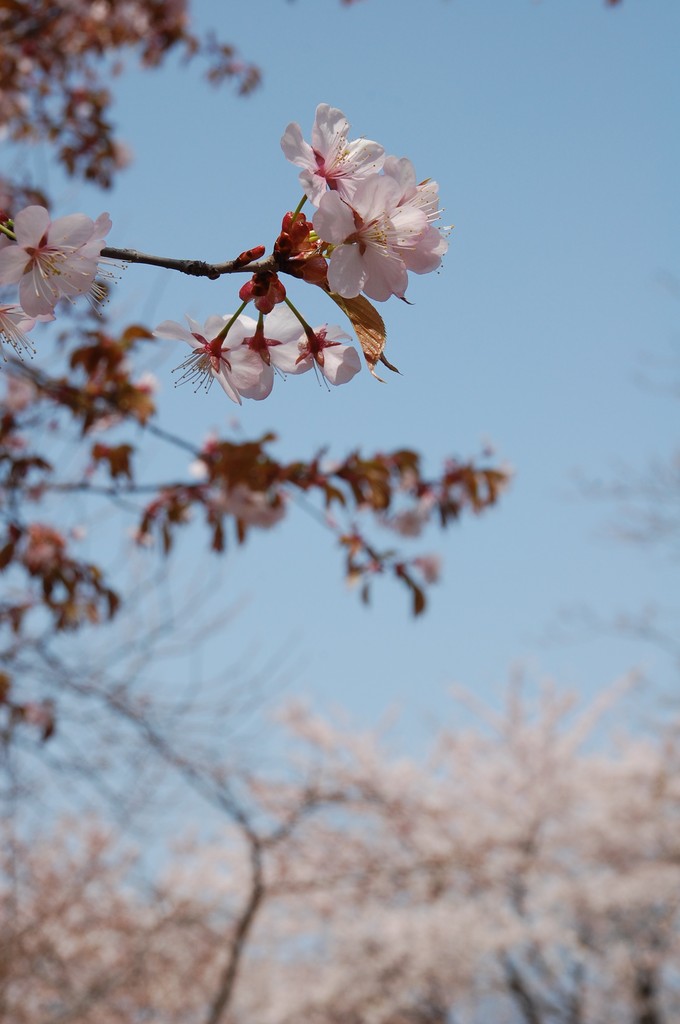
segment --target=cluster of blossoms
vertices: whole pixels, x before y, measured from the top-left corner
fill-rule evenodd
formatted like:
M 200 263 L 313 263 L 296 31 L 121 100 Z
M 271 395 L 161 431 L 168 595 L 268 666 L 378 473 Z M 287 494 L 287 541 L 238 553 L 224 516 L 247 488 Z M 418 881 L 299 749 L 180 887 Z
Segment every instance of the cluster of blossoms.
M 407 284 L 407 271 L 423 274 L 437 269 L 448 244 L 433 223 L 440 217 L 437 183 L 430 180 L 417 184 L 414 167 L 408 159 L 386 156 L 381 145 L 366 139 L 348 141 L 349 124 L 342 111 L 321 103 L 317 108 L 311 145 L 304 140 L 298 123 L 290 123 L 282 138 L 281 145 L 286 158 L 302 168 L 299 179 L 305 194 L 317 209 L 313 222 L 315 232 L 329 256 L 328 281 L 331 290 L 346 298 L 356 297 L 362 292 L 374 300 L 385 301 L 393 294 L 403 299 Z
M 229 398 L 240 404 L 242 397 L 258 400 L 268 397 L 272 390 L 275 370 L 283 374 L 301 374 L 316 366 L 330 383 L 338 385 L 350 380 L 361 368 L 359 355 L 352 346 L 343 344 L 337 339 L 350 337 L 338 327 L 325 325 L 313 329 L 301 322 L 288 306 L 277 305 L 266 317 L 261 311 L 257 322 L 246 315 L 212 316 L 202 325 L 187 317 L 189 330 L 172 320 L 161 323 L 154 332 L 157 337 L 187 341 L 193 351 L 178 368 L 180 374 L 177 383 L 192 381 L 208 389 L 216 378 Z
M 94 221 L 83 214 L 73 214 L 51 221 L 47 210 L 40 206 L 29 206 L 19 212 L 14 219 L 0 224 L 0 285 L 19 285 L 19 303 L 0 304 L 0 338 L 12 345 L 20 356 L 24 350 L 33 353 L 33 346 L 26 336 L 37 321 L 53 321 L 56 304 L 63 298 L 72 299 L 86 293 L 95 301 L 103 296 L 103 291 L 96 279 L 100 254 L 112 222 L 105 212 Z
M 382 302 L 392 295 L 404 298 L 409 270 L 420 275 L 438 269 L 448 244 L 434 223 L 440 217 L 437 182 L 418 182 L 410 160 L 386 155 L 381 144 L 365 139 L 349 141 L 349 122 L 340 110 L 321 103 L 316 111 L 311 144 L 305 141 L 298 123 L 289 124 L 280 142 L 287 159 L 302 168 L 299 179 L 305 194 L 296 211 L 287 213 L 274 247 L 272 269 L 257 269 L 238 294 L 244 304 L 252 301 L 259 313 L 258 323 L 241 314 L 244 305 L 232 316 L 209 318 L 203 327 L 187 317 L 189 330 L 170 320 L 156 327 L 156 336 L 187 341 L 194 351 L 181 365 L 179 381 L 192 380 L 208 388 L 215 377 L 232 400 L 267 398 L 272 389 L 275 369 L 282 374 L 297 374 L 316 367 L 331 384 L 346 383 L 361 369 L 356 350 L 338 340 L 349 336 L 337 326 L 310 327 L 289 300 L 278 273 L 282 272 L 323 288 L 351 316 L 346 302 L 363 295 Z M 317 209 L 311 222 L 300 210 L 308 199 Z M 264 249 L 251 250 L 243 256 L 261 255 Z
M 382 319 L 366 298 L 383 301 L 393 295 L 404 299 L 409 271 L 421 274 L 437 269 L 448 244 L 434 223 L 440 216 L 436 181 L 418 182 L 410 160 L 386 155 L 382 146 L 368 139 L 348 140 L 349 124 L 342 111 L 321 103 L 317 108 L 310 143 L 305 141 L 298 123 L 289 124 L 280 142 L 286 158 L 302 168 L 299 178 L 305 194 L 295 211 L 286 213 L 271 255 L 262 260 L 266 249 L 260 245 L 219 266 L 149 257 L 125 250 L 107 249 L 104 255 L 219 277 L 223 274 L 247 271 L 252 276 L 238 293 L 242 303 L 233 315 L 212 315 L 202 325 L 187 316 L 188 328 L 174 321 L 163 321 L 153 333 L 158 337 L 187 342 L 193 350 L 179 367 L 178 383 L 191 382 L 207 390 L 216 378 L 229 398 L 238 403 L 244 398 L 262 400 L 271 393 L 275 374 L 301 374 L 313 368 L 334 386 L 350 381 L 362 367 L 357 349 L 343 342 L 351 338 L 337 325 L 311 326 L 291 302 L 279 275 L 285 274 L 321 288 L 346 313 L 356 331 L 371 370 L 383 355 L 385 333 Z M 19 304 L 0 306 L 0 335 L 18 351 L 33 349 L 25 336 L 37 320 L 53 319 L 55 306 L 61 299 L 89 293 L 96 299 L 102 290 L 95 277 L 111 222 L 105 213 L 94 222 L 81 213 L 51 221 L 45 208 L 31 205 L 20 211 L 13 220 L 0 216 L 0 285 L 19 285 Z M 311 221 L 301 211 L 308 199 L 316 209 Z M 257 312 L 257 320 L 242 314 L 251 301 Z

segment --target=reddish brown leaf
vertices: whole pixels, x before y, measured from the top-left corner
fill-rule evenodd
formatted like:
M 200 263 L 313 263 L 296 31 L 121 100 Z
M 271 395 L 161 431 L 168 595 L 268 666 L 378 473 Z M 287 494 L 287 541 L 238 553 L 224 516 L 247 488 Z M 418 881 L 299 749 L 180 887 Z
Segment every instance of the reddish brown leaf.
M 343 311 L 350 320 L 362 348 L 366 361 L 371 373 L 382 382 L 375 372 L 376 363 L 381 360 L 391 369 L 396 369 L 383 358 L 383 352 L 386 340 L 386 330 L 384 322 L 377 310 L 364 296 L 360 295 L 354 298 L 348 299 L 329 291 L 330 296 Z

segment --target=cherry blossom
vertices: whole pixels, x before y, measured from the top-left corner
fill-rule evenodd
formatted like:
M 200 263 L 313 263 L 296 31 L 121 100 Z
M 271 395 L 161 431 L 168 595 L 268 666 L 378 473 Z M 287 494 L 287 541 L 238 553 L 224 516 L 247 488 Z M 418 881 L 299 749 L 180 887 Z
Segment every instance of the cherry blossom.
M 316 366 L 330 384 L 337 385 L 345 383 L 352 379 L 361 369 L 361 361 L 356 349 L 350 345 L 344 345 L 337 339 L 350 337 L 337 326 L 325 325 L 305 330 L 298 324 L 297 333 L 297 353 L 292 346 L 288 346 L 278 354 L 277 365 L 284 373 L 298 373 L 305 372 Z
M 334 246 L 329 262 L 328 279 L 331 289 L 346 298 L 355 297 L 361 292 L 379 301 L 387 300 L 393 294 L 403 298 L 407 285 L 407 268 L 401 253 L 416 246 L 418 240 L 429 227 L 426 213 L 412 204 L 398 205 L 402 195 L 401 186 L 391 175 L 372 175 L 356 187 L 351 206 L 334 193 L 324 194 L 314 220 L 314 228 L 321 238 Z
M 17 833 L 0 846 L 0 898 L 5 924 L 6 1019 L 18 1024 L 57 1019 L 113 1024 L 126 1020 L 206 1021 L 227 962 L 239 965 L 225 998 L 223 1019 L 271 1024 L 418 1024 L 514 1022 L 528 1024 L 659 1024 L 680 1019 L 680 846 L 677 826 L 680 768 L 677 720 L 637 738 L 618 731 L 615 743 L 591 742 L 613 693 L 576 712 L 571 696 L 545 686 L 534 701 L 513 685 L 504 708 L 482 708 L 472 696 L 460 695 L 467 713 L 437 726 L 427 750 L 415 757 L 394 756 L 394 737 L 322 716 L 293 701 L 277 715 L 288 732 L 290 756 L 279 769 L 239 767 L 246 797 L 224 824 L 173 837 L 167 855 L 145 865 L 112 825 L 80 813 L 27 838 Z M 235 487 L 224 496 L 252 525 L 266 526 L 276 506 Z M 49 728 L 32 700 L 26 718 Z M 188 753 L 180 764 L 198 776 L 197 760 Z M 155 721 L 135 706 L 134 722 Z M 46 948 L 58 970 L 44 970 Z
M 433 223 L 440 218 L 438 187 L 437 181 L 428 180 L 416 185 L 415 169 L 409 159 L 390 156 L 385 159 L 384 166 L 385 175 L 393 178 L 400 186 L 401 194 L 397 204 L 399 208 L 410 207 L 421 211 L 426 215 L 428 226 L 420 235 L 410 238 L 408 244 L 398 244 L 397 249 L 408 270 L 418 274 L 423 274 L 436 270 L 448 248 L 448 243 Z
M 286 507 L 283 494 L 275 492 L 256 491 L 241 483 L 226 489 L 213 501 L 213 505 L 223 512 L 230 514 L 248 526 L 267 529 L 277 524 L 286 515 Z
M 393 515 L 385 517 L 384 524 L 402 536 L 407 537 L 419 537 L 426 526 L 432 511 L 436 504 L 436 496 L 432 491 L 428 491 L 421 495 L 417 503 L 411 508 L 397 512 Z
M 281 146 L 287 159 L 303 169 L 299 177 L 303 190 L 314 205 L 318 206 L 327 186 L 346 199 L 351 200 L 358 182 L 379 171 L 383 163 L 384 149 L 377 143 L 363 138 L 348 143 L 349 122 L 340 110 L 325 104 L 318 105 L 312 130 L 312 145 L 304 141 L 299 123 L 294 122 L 288 125 L 281 140 Z
M 439 555 L 433 554 L 418 556 L 413 559 L 413 565 L 419 569 L 427 583 L 432 584 L 438 582 L 441 576 L 442 566 L 442 561 Z
M 38 393 L 37 389 L 32 380 L 11 376 L 9 380 L 5 379 L 5 392 L 2 397 L 2 403 L 5 410 L 13 415 L 17 415 L 31 406 L 36 400 Z M 14 440 L 9 434 L 6 439 L 6 444 L 10 444 Z
M 250 360 L 256 358 L 261 361 L 260 375 L 251 387 L 239 389 L 245 398 L 264 399 L 271 393 L 274 379 L 274 370 L 279 369 L 281 373 L 300 374 L 307 368 L 296 361 L 299 355 L 298 343 L 302 332 L 299 322 L 287 307 L 279 305 L 260 322 L 241 314 L 235 321 L 229 332 L 229 339 L 232 363 L 237 366 L 246 356 Z
M 216 378 L 231 401 L 241 404 L 241 393 L 248 397 L 263 398 L 261 381 L 264 364 L 255 352 L 244 350 L 235 358 L 232 350 L 219 335 L 230 321 L 227 316 L 210 316 L 203 326 L 187 316 L 188 330 L 175 321 L 163 321 L 153 332 L 156 337 L 184 341 L 194 350 L 177 368 L 181 373 L 176 383 L 196 382 L 196 390 L 203 387 L 207 392 Z
M 108 214 L 103 214 L 94 222 L 84 214 L 72 214 L 51 221 L 47 210 L 40 206 L 28 206 L 16 214 L 13 226 L 16 243 L 4 246 L 0 251 L 0 284 L 19 284 L 20 303 L 27 314 L 34 317 L 52 313 L 59 300 L 91 292 L 95 283 L 99 256 L 111 224 Z

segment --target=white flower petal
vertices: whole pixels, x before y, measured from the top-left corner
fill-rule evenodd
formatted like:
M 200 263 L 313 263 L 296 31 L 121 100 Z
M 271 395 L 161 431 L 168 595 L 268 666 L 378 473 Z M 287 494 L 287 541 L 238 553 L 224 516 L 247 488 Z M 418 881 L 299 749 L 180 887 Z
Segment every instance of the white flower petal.
M 194 345 L 195 340 L 187 329 L 177 322 L 167 320 L 158 325 L 152 333 L 156 337 L 172 340 L 179 340 Z
M 346 298 L 356 297 L 363 290 L 367 276 L 367 269 L 363 261 L 357 244 L 339 246 L 332 254 L 329 262 L 328 277 L 329 285 L 332 291 Z
M 245 398 L 258 401 L 267 398 L 272 391 L 274 380 L 274 374 L 272 366 L 265 364 L 259 356 L 253 352 L 259 363 L 259 367 L 241 367 L 238 357 L 245 351 L 241 349 L 229 356 L 232 368 L 232 380 L 236 382 L 240 394 Z
M 363 290 L 367 296 L 378 301 L 385 301 L 393 294 L 399 297 L 403 296 L 407 288 L 408 278 L 406 267 L 403 261 L 392 251 L 385 250 L 369 247 L 364 254 L 363 261 L 366 275 Z
M 273 384 L 273 370 L 264 363 L 259 354 L 246 347 L 241 347 L 226 354 L 231 366 L 229 376 L 232 384 L 243 396 L 259 400 L 268 396 L 271 390 L 271 386 L 266 390 L 266 378 L 271 375 Z
M 303 336 L 303 330 L 297 318 L 285 304 L 281 303 L 276 305 L 272 312 L 265 316 L 264 323 L 264 333 L 266 338 L 279 341 L 283 346 L 291 341 L 296 341 Z
M 22 276 L 19 288 L 20 303 L 28 315 L 32 317 L 52 313 L 60 297 L 61 293 L 56 284 L 54 276 L 46 276 L 41 273 L 40 268 L 37 266 Z
M 361 361 L 358 353 L 354 347 L 343 345 L 334 345 L 323 349 L 324 362 L 322 369 L 323 374 L 332 385 L 340 385 L 349 381 L 361 370 Z
M 231 400 L 237 404 L 242 405 L 241 397 L 231 381 L 225 372 L 220 372 L 214 375 L 224 391 Z
M 322 196 L 318 209 L 313 219 L 313 229 L 325 241 L 334 244 L 339 244 L 352 234 L 356 229 L 353 213 L 351 207 L 341 199 L 337 192 L 328 192 Z
M 226 337 L 225 344 L 230 350 L 235 350 L 243 343 L 245 339 L 254 336 L 257 326 L 256 321 L 249 316 L 240 315 L 231 327 Z M 225 320 L 226 323 L 232 317 L 228 316 Z
M 312 128 L 312 148 L 323 157 L 327 165 L 336 161 L 345 147 L 350 123 L 340 109 L 322 103 L 317 106 L 314 124 Z
M 17 242 L 20 246 L 37 247 L 50 226 L 49 212 L 42 206 L 29 206 L 18 212 L 14 219 L 14 230 L 17 237 Z
M 103 212 L 94 222 L 93 231 L 93 238 L 103 240 L 110 230 L 112 226 L 111 218 L 107 212 Z
M 286 128 L 280 141 L 281 147 L 286 158 L 292 163 L 303 166 L 310 166 L 313 162 L 313 153 L 311 147 L 303 138 L 301 128 L 299 124 L 295 122 L 291 122 Z
M 72 248 L 79 248 L 93 238 L 94 224 L 90 218 L 83 214 L 71 214 L 57 219 L 51 223 L 48 232 L 48 245 L 59 249 Z
M 196 325 L 201 328 L 198 332 L 209 341 L 216 337 L 225 326 L 227 322 L 227 318 L 219 315 L 212 315 L 208 317 L 203 325 Z
M 304 334 L 302 333 L 299 341 L 292 341 L 279 347 L 271 347 L 270 352 L 271 363 L 284 374 L 298 375 L 308 371 L 312 368 L 312 360 L 310 355 L 300 360 L 301 352 L 300 344 L 304 347 Z
M 416 178 L 414 166 L 410 160 L 406 158 L 398 158 L 394 156 L 386 156 L 383 167 L 384 173 L 395 179 L 398 183 L 400 187 L 401 195 L 400 201 L 414 193 L 416 188 Z
M 0 249 L 0 284 L 15 284 L 19 282 L 25 270 L 30 258 L 24 249 L 15 244 L 11 244 Z

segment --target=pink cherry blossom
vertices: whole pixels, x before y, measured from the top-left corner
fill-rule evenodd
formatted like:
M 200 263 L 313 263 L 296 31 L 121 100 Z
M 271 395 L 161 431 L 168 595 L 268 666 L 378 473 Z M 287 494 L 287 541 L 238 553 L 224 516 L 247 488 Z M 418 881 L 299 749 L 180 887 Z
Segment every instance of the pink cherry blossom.
M 5 379 L 5 392 L 2 397 L 2 402 L 4 410 L 9 413 L 15 415 L 22 412 L 35 402 L 38 392 L 37 388 L 31 380 L 19 377 L 11 376 Z M 4 443 L 9 446 L 13 440 L 24 442 L 18 435 L 6 434 Z
M 425 581 L 429 584 L 433 584 L 439 581 L 441 576 L 442 562 L 441 558 L 435 554 L 429 554 L 416 557 L 412 560 L 412 564 L 420 571 Z
M 344 198 L 350 200 L 358 183 L 366 177 L 379 171 L 383 162 L 384 148 L 372 140 L 360 139 L 348 142 L 349 123 L 341 110 L 322 103 L 317 107 L 312 133 L 312 145 L 303 140 L 300 124 L 290 123 L 280 141 L 284 154 L 289 161 L 303 168 L 299 178 L 303 189 L 314 205 L 318 206 L 327 186 L 336 191 Z
M 241 404 L 241 393 L 248 397 L 267 397 L 259 393 L 261 389 L 260 381 L 264 364 L 257 354 L 249 351 L 239 352 L 237 358 L 229 346 L 218 336 L 228 322 L 228 317 L 212 316 L 202 325 L 187 316 L 188 330 L 175 321 L 164 321 L 153 332 L 156 337 L 185 341 L 194 350 L 177 368 L 181 373 L 176 381 L 177 385 L 191 381 L 196 384 L 196 390 L 203 387 L 207 392 L 216 378 L 231 401 Z
M 230 356 L 233 365 L 238 365 L 246 352 L 251 359 L 254 353 L 262 362 L 261 375 L 252 388 L 240 391 L 244 398 L 265 399 L 272 391 L 275 368 L 282 373 L 300 374 L 309 368 L 296 361 L 300 354 L 298 343 L 303 334 L 299 321 L 287 307 L 279 305 L 265 317 L 261 329 L 255 320 L 242 314 L 238 317 L 229 332 Z
M 411 248 L 428 227 L 427 214 L 410 203 L 400 207 L 401 187 L 391 175 L 373 175 L 359 184 L 354 194 L 351 206 L 334 193 L 324 195 L 314 220 L 314 229 L 321 238 L 335 247 L 330 256 L 328 279 L 331 289 L 346 298 L 355 297 L 361 292 L 379 301 L 387 300 L 393 294 L 403 298 L 407 285 L 407 268 L 401 254 L 403 250 Z
M 429 179 L 417 185 L 413 164 L 406 158 L 399 159 L 390 155 L 384 160 L 384 174 L 393 178 L 400 185 L 401 195 L 396 206 L 400 208 L 409 207 L 422 211 L 426 216 L 428 225 L 420 235 L 410 237 L 407 244 L 401 244 L 396 247 L 408 270 L 420 274 L 431 272 L 440 265 L 442 257 L 448 249 L 448 243 L 433 223 L 440 218 L 438 183 Z
M 213 500 L 212 504 L 221 511 L 232 515 L 248 526 L 266 529 L 271 527 L 283 519 L 286 513 L 286 507 L 283 493 L 253 490 L 243 483 L 239 483 L 231 487 L 226 488 Z
M 19 212 L 14 219 L 14 231 L 17 241 L 0 249 L 0 284 L 20 284 L 19 291 L 21 304 L 29 316 L 51 314 L 60 298 L 70 298 L 90 292 L 95 284 L 99 256 L 111 224 L 108 214 L 103 214 L 94 222 L 84 214 L 73 214 L 51 221 L 47 210 L 39 206 L 29 206 Z
M 297 333 L 297 350 L 289 345 L 279 353 L 277 365 L 284 373 L 299 373 L 306 372 L 316 366 L 330 384 L 337 385 L 345 383 L 352 379 L 361 369 L 361 361 L 356 349 L 350 345 L 344 345 L 337 339 L 350 337 L 337 326 L 325 325 L 306 331 L 298 324 Z

